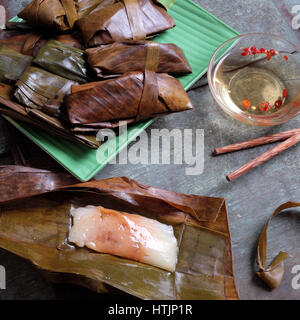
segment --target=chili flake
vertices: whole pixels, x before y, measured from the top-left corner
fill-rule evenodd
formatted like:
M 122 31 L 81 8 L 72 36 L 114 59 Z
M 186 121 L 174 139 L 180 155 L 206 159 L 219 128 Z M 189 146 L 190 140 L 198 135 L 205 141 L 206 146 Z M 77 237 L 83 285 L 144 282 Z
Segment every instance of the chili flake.
M 249 109 L 250 105 L 251 107 L 251 102 L 248 100 L 242 100 L 242 104 L 245 109 Z
M 286 98 L 287 96 L 288 90 L 286 89 L 284 89 L 282 94 L 283 98 Z
M 267 60 L 269 61 L 273 55 L 274 56 L 275 56 L 277 52 L 273 49 L 270 49 L 269 51 L 264 48 L 257 49 L 255 46 L 250 47 L 252 48 L 244 48 L 242 53 L 240 54 L 243 56 L 261 54 L 266 54 L 267 56 Z
M 282 101 L 281 99 L 278 100 L 274 103 L 276 104 L 274 104 L 277 109 L 281 107 L 283 102 Z
M 266 111 L 265 108 L 265 104 L 267 103 L 263 102 L 259 104 L 258 108 L 262 111 Z

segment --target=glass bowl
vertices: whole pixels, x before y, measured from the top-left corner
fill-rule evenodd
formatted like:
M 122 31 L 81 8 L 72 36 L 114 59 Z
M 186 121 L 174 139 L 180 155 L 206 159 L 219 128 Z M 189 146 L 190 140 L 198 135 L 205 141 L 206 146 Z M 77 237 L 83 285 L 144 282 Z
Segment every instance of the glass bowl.
M 208 69 L 208 81 L 211 92 L 218 105 L 229 115 L 235 119 L 251 125 L 262 126 L 269 126 L 281 124 L 295 117 L 300 111 L 300 50 L 297 46 L 286 40 L 278 36 L 264 33 L 247 33 L 233 38 L 223 43 L 215 52 L 210 61 Z

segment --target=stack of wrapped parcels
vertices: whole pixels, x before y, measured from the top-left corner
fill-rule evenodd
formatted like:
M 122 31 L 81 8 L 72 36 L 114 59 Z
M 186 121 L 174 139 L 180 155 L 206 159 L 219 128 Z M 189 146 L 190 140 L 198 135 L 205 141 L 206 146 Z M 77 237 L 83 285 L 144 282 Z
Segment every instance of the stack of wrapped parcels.
M 172 18 L 167 12 L 166 8 L 157 0 L 45 0 L 33 0 L 19 15 L 27 23 L 8 23 L 6 28 L 0 35 L 0 112 L 48 131 L 52 134 L 82 143 L 92 148 L 96 148 L 100 145 L 96 138 L 97 131 L 102 128 L 116 128 L 122 123 L 130 123 L 168 114 L 193 109 L 192 103 L 181 84 L 174 76 L 187 74 L 193 72 L 181 49 L 174 44 L 160 44 L 148 39 L 175 26 Z

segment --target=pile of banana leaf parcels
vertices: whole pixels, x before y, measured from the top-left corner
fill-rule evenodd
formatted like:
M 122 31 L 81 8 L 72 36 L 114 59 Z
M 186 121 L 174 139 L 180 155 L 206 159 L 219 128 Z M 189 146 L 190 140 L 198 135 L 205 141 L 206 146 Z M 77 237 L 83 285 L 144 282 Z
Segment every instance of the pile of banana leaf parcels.
M 33 0 L 18 16 L 27 22 L 9 22 L 0 35 L 0 113 L 24 121 L 58 136 L 82 143 L 92 148 L 96 148 L 100 145 L 96 138 L 97 131 L 102 128 L 118 128 L 120 121 L 127 124 L 149 118 L 192 109 L 192 103 L 179 81 L 173 76 L 191 73 L 191 68 L 180 48 L 173 44 L 161 44 L 146 40 L 166 30 L 174 27 L 174 21 L 162 4 L 156 0 Z

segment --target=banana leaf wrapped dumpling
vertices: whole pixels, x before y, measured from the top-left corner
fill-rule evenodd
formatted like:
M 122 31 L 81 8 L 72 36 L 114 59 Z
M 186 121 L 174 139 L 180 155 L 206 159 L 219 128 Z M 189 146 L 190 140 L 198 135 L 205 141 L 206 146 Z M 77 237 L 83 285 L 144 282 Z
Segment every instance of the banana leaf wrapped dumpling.
M 128 73 L 118 78 L 98 82 L 90 83 L 72 87 L 72 94 L 65 96 L 65 104 L 70 122 L 74 125 L 88 126 L 93 127 L 109 127 L 110 123 L 112 128 L 115 122 L 121 120 L 132 122 L 176 112 L 188 110 L 193 108 L 192 104 L 186 92 L 183 88 L 178 79 L 172 77 L 166 74 L 158 74 L 146 71 L 145 73 L 141 72 L 136 72 Z
M 22 121 L 47 132 L 51 135 L 69 140 L 83 144 L 91 148 L 96 149 L 98 148 L 100 144 L 97 140 L 95 134 L 85 134 L 83 135 L 72 132 L 66 122 L 55 117 L 46 114 L 42 111 L 37 109 L 27 108 L 13 101 L 13 88 L 9 86 L 4 84 L 0 84 L 0 112 L 1 114 L 9 116 L 14 119 Z
M 92 11 L 97 8 L 99 9 L 115 3 L 119 1 L 120 0 L 75 0 L 78 16 L 79 19 L 84 17 L 90 13 Z
M 10 83 L 9 82 L 18 80 L 18 79 L 24 71 L 31 63 L 32 57 L 19 53 L 13 49 L 9 48 L 2 44 L 0 44 L 0 82 Z
M 15 92 L 15 96 L 20 103 L 28 107 L 35 109 L 39 109 L 52 116 L 60 116 L 61 112 L 60 108 L 63 102 L 64 95 L 71 93 L 71 86 L 78 83 L 64 78 L 46 71 L 42 69 L 31 66 L 27 68 L 19 79 L 16 84 L 17 88 Z
M 27 21 L 30 25 L 38 26 L 56 31 L 57 32 L 61 32 L 65 31 L 72 30 L 78 18 L 75 2 L 74 0 L 33 0 L 25 9 L 18 14 L 19 17 Z
M 168 14 L 166 9 L 158 0 L 122 0 L 112 5 L 102 8 L 97 8 L 85 17 L 78 20 L 77 24 L 83 35 L 86 46 L 93 46 L 111 43 L 116 41 L 131 40 L 140 40 L 150 36 L 152 36 L 175 26 L 173 18 Z
M 87 66 L 85 59 L 85 52 L 79 49 L 68 46 L 58 41 L 53 40 L 49 40 L 39 51 L 36 57 L 33 62 L 43 68 L 55 74 L 74 81 L 81 83 L 87 82 L 88 75 Z
M 30 28 L 24 23 L 16 23 L 9 27 L 11 29 L 6 29 L 0 32 L 0 43 L 20 53 L 31 56 L 36 56 L 40 49 L 47 41 L 48 35 L 38 33 Z M 84 48 L 78 37 L 77 31 L 72 34 L 67 34 L 53 35 L 52 39 L 71 47 L 82 49 Z M 23 28 L 18 25 L 26 25 Z
M 149 46 L 154 44 L 158 46 L 160 51 L 159 56 L 159 61 L 156 72 L 161 73 L 178 74 L 187 74 L 192 72 L 191 68 L 182 51 L 179 47 L 174 44 L 162 44 L 141 40 L 137 41 L 129 41 L 117 42 L 110 44 L 88 49 L 86 51 L 88 55 L 88 63 L 95 71 L 100 78 L 110 77 L 134 71 L 144 71 L 146 66 L 147 52 Z

